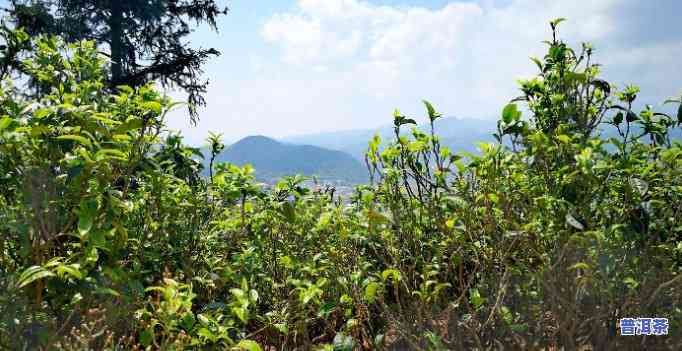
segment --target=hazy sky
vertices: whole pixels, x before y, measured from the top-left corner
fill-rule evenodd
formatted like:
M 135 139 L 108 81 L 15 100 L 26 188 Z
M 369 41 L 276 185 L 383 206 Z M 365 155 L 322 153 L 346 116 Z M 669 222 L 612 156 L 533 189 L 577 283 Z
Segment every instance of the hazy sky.
M 560 32 L 562 38 L 577 48 L 582 41 L 592 42 L 596 49 L 596 61 L 604 64 L 604 75 L 616 85 L 635 84 L 642 88 L 641 98 L 648 103 L 660 104 L 665 98 L 682 93 L 682 0 L 483 0 L 465 1 L 429 0 L 220 0 L 232 10 L 219 21 L 219 34 L 201 27 L 190 39 L 195 47 L 214 47 L 223 53 L 204 67 L 210 82 L 206 108 L 201 109 L 199 126 L 190 127 L 185 108 L 174 112 L 169 119 L 170 128 L 182 130 L 188 143 L 201 144 L 208 131 L 222 132 L 228 142 L 254 133 L 276 137 L 313 132 L 377 127 L 391 122 L 391 112 L 395 107 L 416 118 L 423 117 L 421 99 L 429 99 L 444 114 L 470 118 L 496 118 L 505 102 L 518 95 L 516 79 L 534 74 L 535 66 L 527 57 L 544 55 L 545 46 L 541 42 L 549 37 L 549 19 L 566 16 Z
M 216 47 L 224 54 L 206 66 L 206 75 L 211 81 L 207 98 L 208 106 L 202 110 L 198 127 L 190 127 L 184 110 L 177 111 L 168 119 L 172 128 L 181 129 L 189 142 L 200 144 L 209 130 L 223 133 L 228 142 L 254 133 L 277 137 L 322 131 L 376 127 L 391 122 L 391 111 L 396 108 L 416 117 L 423 116 L 420 99 L 430 99 L 444 114 L 473 118 L 496 118 L 505 102 L 518 95 L 516 79 L 533 75 L 535 66 L 527 58 L 544 54 L 542 41 L 549 36 L 548 20 L 558 17 L 568 18 L 561 26 L 561 37 L 576 47 L 583 41 L 592 42 L 596 49 L 596 61 L 604 64 L 604 75 L 617 85 L 636 84 L 642 87 L 641 99 L 659 105 L 666 97 L 681 94 L 682 83 L 682 0 L 584 0 L 428 1 L 406 0 L 294 0 L 268 1 L 234 0 L 227 3 L 232 11 L 219 22 L 220 34 L 201 28 L 191 39 L 195 45 Z

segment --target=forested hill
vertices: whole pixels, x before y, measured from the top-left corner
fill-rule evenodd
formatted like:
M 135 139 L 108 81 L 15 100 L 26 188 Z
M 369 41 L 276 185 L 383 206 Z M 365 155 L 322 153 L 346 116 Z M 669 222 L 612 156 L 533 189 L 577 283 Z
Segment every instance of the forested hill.
M 483 142 L 495 142 L 494 135 L 497 121 L 493 119 L 486 120 L 469 118 L 446 117 L 434 122 L 442 145 L 449 147 L 453 152 L 468 152 L 479 153 L 478 143 Z M 384 141 L 392 139 L 393 133 L 393 125 L 385 125 L 385 126 L 373 129 L 364 129 L 326 132 L 293 136 L 283 139 L 284 141 L 299 144 L 306 144 L 343 151 L 362 161 L 367 150 L 369 140 L 377 133 Z M 602 139 L 618 137 L 618 132 L 613 126 L 601 125 L 599 129 L 601 130 L 600 134 Z M 682 140 L 682 131 L 673 129 L 669 134 L 671 139 Z M 417 127 L 420 131 L 428 133 L 430 128 L 428 123 L 420 123 Z M 640 135 L 643 129 L 634 125 L 630 132 L 634 135 Z M 411 125 L 403 129 L 401 134 L 406 135 L 410 134 L 412 127 Z
M 434 123 L 443 144 L 455 152 L 466 151 L 477 152 L 477 143 L 494 141 L 493 134 L 496 128 L 496 120 L 485 120 L 466 118 L 446 117 Z M 376 133 L 384 140 L 390 140 L 394 132 L 391 124 L 373 129 L 368 129 L 327 132 L 294 136 L 284 139 L 284 141 L 301 144 L 307 144 L 344 151 L 359 160 L 363 160 L 369 141 Z M 419 131 L 428 132 L 430 128 L 428 123 L 421 123 L 418 127 Z M 409 126 L 403 129 L 403 134 L 409 134 L 412 126 Z
M 242 139 L 228 147 L 216 157 L 215 162 L 227 162 L 239 165 L 251 164 L 255 169 L 256 178 L 269 183 L 286 175 L 302 174 L 308 176 L 316 175 L 325 181 L 340 181 L 345 183 L 354 184 L 366 182 L 368 178 L 367 170 L 363 164 L 345 152 L 309 145 L 302 145 L 285 143 L 263 136 L 250 136 Z

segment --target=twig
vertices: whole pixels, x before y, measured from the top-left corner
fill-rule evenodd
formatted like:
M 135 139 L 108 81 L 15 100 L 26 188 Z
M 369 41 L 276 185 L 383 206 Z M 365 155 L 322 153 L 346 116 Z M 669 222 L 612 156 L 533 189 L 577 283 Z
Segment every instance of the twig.
M 654 291 L 649 299 L 649 301 L 646 306 L 647 309 L 652 305 L 655 300 L 656 296 L 664 289 L 682 280 L 682 274 L 678 274 L 676 277 L 669 281 L 663 283 Z

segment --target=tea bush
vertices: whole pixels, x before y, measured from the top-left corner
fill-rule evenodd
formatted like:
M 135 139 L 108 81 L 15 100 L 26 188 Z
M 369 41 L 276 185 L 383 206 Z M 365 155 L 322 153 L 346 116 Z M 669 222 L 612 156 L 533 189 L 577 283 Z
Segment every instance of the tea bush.
M 494 144 L 480 144 L 481 154 L 454 153 L 441 145 L 433 124 L 442 114 L 424 101 L 432 132 L 400 133 L 415 120 L 394 111 L 395 137 L 384 147 L 378 136 L 369 142 L 366 161 L 372 180 L 345 200 L 335 197 L 333 188 L 303 187 L 304 177 L 284 177 L 272 190 L 255 183 L 252 168 L 212 162 L 223 146 L 218 135 L 210 135 L 211 155 L 209 177 L 203 178 L 199 151 L 183 144 L 181 135 L 165 133 L 164 116 L 176 105 L 149 86 L 136 89 L 121 86 L 114 94 L 103 88 L 107 64 L 90 41 L 67 44 L 54 37 L 29 38 L 22 31 L 5 31 L 4 61 L 23 59 L 23 79 L 4 79 L 0 92 L 0 349 L 134 350 L 139 349 L 347 350 L 546 349 L 681 349 L 682 185 L 682 144 L 669 133 L 682 125 L 682 106 L 673 117 L 647 106 L 641 111 L 634 110 L 637 87 L 619 89 L 600 78 L 589 44 L 576 51 L 557 38 L 558 20 L 551 23 L 553 35 L 546 57 L 534 60 L 540 71 L 535 78 L 520 82 L 522 95 L 503 108 Z M 669 336 L 619 336 L 617 320 L 621 317 L 660 316 L 670 319 Z M 18 88 L 29 81 L 33 94 Z M 615 129 L 616 138 L 604 133 L 605 128 Z M 668 101 L 678 107 L 682 98 Z

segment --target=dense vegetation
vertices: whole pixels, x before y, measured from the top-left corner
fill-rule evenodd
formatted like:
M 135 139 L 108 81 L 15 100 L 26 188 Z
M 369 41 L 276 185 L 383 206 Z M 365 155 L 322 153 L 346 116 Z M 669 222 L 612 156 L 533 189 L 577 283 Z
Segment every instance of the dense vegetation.
M 539 76 L 521 83 L 522 96 L 503 108 L 495 144 L 481 144 L 481 155 L 455 154 L 440 145 L 436 132 L 414 129 L 409 138 L 399 132 L 414 121 L 395 111 L 395 138 L 383 149 L 379 138 L 371 139 L 366 157 L 373 183 L 358 188 L 348 204 L 338 200 L 329 189 L 303 188 L 301 177 L 286 177 L 268 192 L 254 184 L 251 168 L 211 162 L 209 177 L 201 177 L 202 165 L 178 135 L 163 136 L 165 113 L 175 105 L 149 86 L 106 92 L 107 64 L 91 42 L 63 43 L 55 38 L 30 38 L 20 31 L 5 32 L 7 42 L 28 47 L 21 69 L 40 87 L 37 94 L 26 95 L 19 80 L 1 82 L 0 102 L 0 349 L 87 350 L 163 349 L 330 350 L 375 349 L 585 349 L 681 349 L 682 293 L 682 144 L 669 138 L 669 131 L 682 125 L 681 99 L 672 99 L 677 114 L 670 116 L 652 109 L 632 110 L 638 90 L 630 86 L 619 90 L 600 78 L 589 44 L 575 51 L 556 38 L 556 21 L 546 57 L 536 60 Z M 670 319 L 670 336 L 618 336 L 618 317 L 662 316 Z M 608 140 L 597 135 L 600 124 L 614 125 L 620 136 Z M 223 149 L 218 136 L 211 136 L 212 158 Z M 441 117 L 431 104 L 424 102 L 431 123 Z
M 205 104 L 204 96 L 209 82 L 202 79 L 202 66 L 210 58 L 221 54 L 215 49 L 192 48 L 186 39 L 199 24 L 205 23 L 212 29 L 218 31 L 216 20 L 227 12 L 227 8 L 222 8 L 212 0 L 13 0 L 6 2 L 4 10 L 8 13 L 7 19 L 17 27 L 24 28 L 29 35 L 58 35 L 70 41 L 91 40 L 98 44 L 98 49 L 110 59 L 111 66 L 106 79 L 106 86 L 113 88 L 119 85 L 127 85 L 131 87 L 140 87 L 150 82 L 156 82 L 165 87 L 179 88 L 187 93 L 192 121 L 199 117 L 194 107 Z

